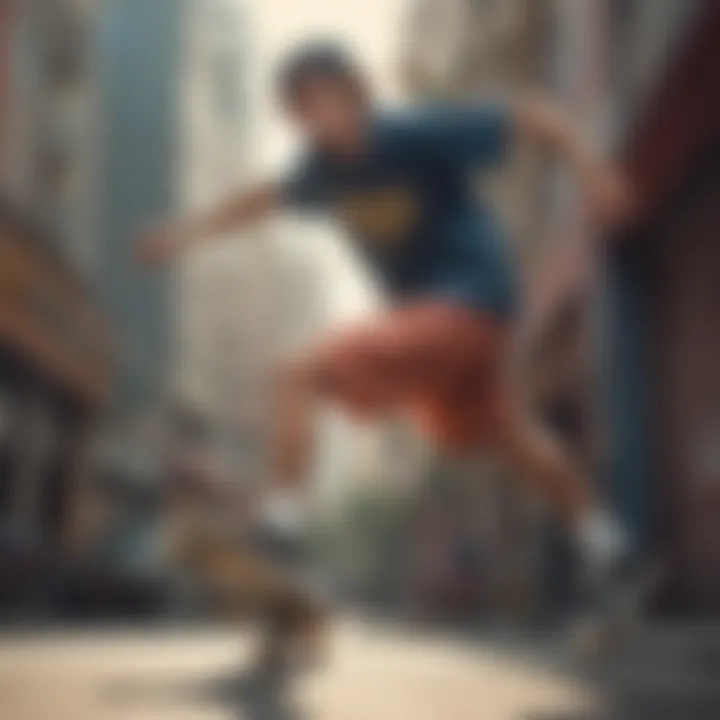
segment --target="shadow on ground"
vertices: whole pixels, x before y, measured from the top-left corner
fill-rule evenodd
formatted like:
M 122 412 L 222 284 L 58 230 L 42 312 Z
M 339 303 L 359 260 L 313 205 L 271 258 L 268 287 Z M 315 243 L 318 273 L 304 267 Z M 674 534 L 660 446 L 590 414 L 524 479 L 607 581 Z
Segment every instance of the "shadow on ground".
M 534 716 L 527 720 L 717 720 L 720 716 L 720 626 L 715 625 L 649 628 L 615 656 L 611 656 L 604 664 L 584 672 L 585 678 L 597 691 L 603 702 L 604 711 L 592 717 Z
M 221 706 L 228 709 L 231 715 L 239 720 L 305 720 L 305 716 L 297 707 L 292 696 L 292 678 L 281 674 L 261 678 L 251 673 L 210 678 L 173 680 L 167 681 L 132 679 L 114 683 L 106 689 L 108 700 L 128 708 L 161 704 L 184 705 L 190 704 L 194 706 L 211 705 Z
M 720 720 L 720 623 L 701 624 L 672 625 L 652 624 L 639 627 L 612 652 L 597 664 L 580 664 L 556 633 L 532 635 L 522 631 L 514 633 L 506 629 L 494 632 L 440 633 L 448 640 L 505 659 L 520 667 L 524 665 L 556 677 L 574 679 L 593 690 L 601 702 L 602 710 L 590 715 L 530 715 L 524 720 Z

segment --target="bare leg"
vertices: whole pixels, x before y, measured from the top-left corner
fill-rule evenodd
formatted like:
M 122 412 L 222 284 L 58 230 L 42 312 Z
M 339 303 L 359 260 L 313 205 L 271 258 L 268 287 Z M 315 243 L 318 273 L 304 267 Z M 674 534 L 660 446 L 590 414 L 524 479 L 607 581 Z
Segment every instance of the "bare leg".
M 565 519 L 587 575 L 594 582 L 603 582 L 622 562 L 630 550 L 629 538 L 621 524 L 608 509 L 604 508 L 589 479 L 574 462 L 570 452 L 561 441 L 521 408 L 508 415 L 503 425 L 498 448 L 503 461 L 520 479 L 536 488 Z
M 501 461 L 523 481 L 533 486 L 558 510 L 569 523 L 574 524 L 596 504 L 595 494 L 588 479 L 574 461 L 568 448 L 555 435 L 525 413 L 517 412 L 506 422 L 501 435 L 498 449 Z
M 570 626 L 572 645 L 583 659 L 595 660 L 623 641 L 642 615 L 647 602 L 662 579 L 662 567 L 654 565 L 638 574 L 631 570 L 628 575 L 628 562 L 631 558 L 631 542 L 621 523 L 606 509 L 602 507 L 588 479 L 576 466 L 568 449 L 541 424 L 521 414 L 521 420 L 508 423 L 503 434 L 500 448 L 503 459 L 521 478 L 535 486 L 563 515 L 569 527 L 580 560 L 581 580 L 588 607 Z
M 274 411 L 273 458 L 273 482 L 265 509 L 265 522 L 275 536 L 295 545 L 299 528 L 300 495 L 308 479 L 313 449 L 313 413 L 317 390 L 315 366 L 310 362 L 301 362 L 285 367 L 277 380 Z M 323 609 L 303 588 L 297 587 L 292 583 L 266 607 L 267 629 L 260 650 L 258 664 L 260 668 L 283 666 L 298 653 L 307 660 L 320 658 L 325 616 Z
M 283 371 L 278 383 L 276 400 L 273 455 L 274 481 L 281 488 L 289 491 L 299 490 L 307 479 L 313 448 L 313 411 L 317 387 L 314 369 L 311 363 L 298 363 L 290 366 Z

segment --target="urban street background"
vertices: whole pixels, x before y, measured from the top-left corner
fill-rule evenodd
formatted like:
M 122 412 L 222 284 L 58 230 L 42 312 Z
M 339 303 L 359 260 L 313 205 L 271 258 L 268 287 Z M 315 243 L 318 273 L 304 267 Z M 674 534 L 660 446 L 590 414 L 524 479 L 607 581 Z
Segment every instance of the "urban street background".
M 0 0 L 0 720 L 154 717 L 335 718 L 720 718 L 720 325 L 720 2 L 704 0 Z M 313 574 L 340 607 L 330 665 L 262 708 L 240 681 L 249 639 L 246 627 L 216 623 L 198 580 L 175 565 L 165 548 L 178 519 L 177 488 L 192 488 L 194 502 L 238 528 L 250 522 L 257 494 L 266 484 L 271 385 L 278 361 L 339 324 L 377 312 L 384 300 L 332 225 L 289 215 L 189 255 L 158 273 L 141 269 L 131 257 L 136 236 L 161 217 L 205 207 L 289 160 L 297 145 L 273 103 L 270 78 L 279 58 L 296 40 L 321 36 L 344 40 L 362 57 L 388 103 L 462 102 L 477 95 L 506 96 L 536 88 L 553 94 L 628 171 L 640 203 L 635 222 L 618 236 L 596 232 L 572 183 L 551 160 L 521 146 L 488 189 L 509 227 L 526 286 L 517 361 L 526 390 L 544 418 L 563 435 L 627 525 L 644 558 L 662 558 L 666 570 L 642 628 L 609 668 L 583 673 L 563 653 L 560 629 L 577 608 L 575 559 L 547 508 L 520 493 L 485 459 L 451 463 L 398 420 L 358 427 L 329 409 L 318 418 L 319 456 L 314 468 L 307 542 Z

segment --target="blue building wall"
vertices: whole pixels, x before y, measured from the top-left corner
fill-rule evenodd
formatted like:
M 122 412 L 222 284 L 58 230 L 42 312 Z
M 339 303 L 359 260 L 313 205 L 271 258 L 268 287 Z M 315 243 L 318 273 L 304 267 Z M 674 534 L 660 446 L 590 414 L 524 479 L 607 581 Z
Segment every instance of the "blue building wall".
M 650 348 L 647 299 L 642 272 L 638 259 L 621 252 L 609 260 L 604 295 L 604 329 L 603 345 L 605 352 L 606 414 L 610 445 L 610 456 L 606 479 L 606 490 L 608 499 L 627 525 L 640 549 L 648 549 L 652 543 L 656 495 L 651 464 L 650 403 L 651 393 L 647 354 Z
M 99 39 L 102 149 L 101 238 L 103 245 L 100 278 L 108 304 L 116 319 L 121 335 L 121 362 L 118 385 L 121 402 L 126 405 L 142 404 L 160 389 L 172 342 L 169 310 L 170 278 L 166 272 L 150 273 L 136 267 L 132 259 L 132 243 L 139 231 L 168 214 L 173 206 L 180 81 L 180 39 L 185 0 L 101 0 Z

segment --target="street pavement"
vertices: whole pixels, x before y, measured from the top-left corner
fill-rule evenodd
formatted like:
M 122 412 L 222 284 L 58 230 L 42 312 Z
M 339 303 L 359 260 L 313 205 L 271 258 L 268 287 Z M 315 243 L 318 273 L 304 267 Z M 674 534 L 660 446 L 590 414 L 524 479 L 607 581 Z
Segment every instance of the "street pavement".
M 338 623 L 333 638 L 332 660 L 327 667 L 293 683 L 260 691 L 245 675 L 252 648 L 251 637 L 235 628 L 136 628 L 132 630 L 16 632 L 0 635 L 0 720 L 207 720 L 715 720 L 720 717 L 720 635 L 716 627 L 646 629 L 603 669 L 587 674 L 551 643 L 502 632 L 481 636 L 466 632 L 445 634 L 414 631 L 392 624 L 348 618 Z
M 325 668 L 283 689 L 261 692 L 243 677 L 251 649 L 250 638 L 232 629 L 193 630 L 161 629 L 122 631 L 15 634 L 0 640 L 0 720 L 190 720 L 231 719 L 242 720 L 458 720 L 540 720 L 588 717 L 597 703 L 592 693 L 576 680 L 565 679 L 533 663 L 524 663 L 511 653 L 505 657 L 491 646 L 398 630 L 368 622 L 344 620 L 334 634 L 332 662 Z

